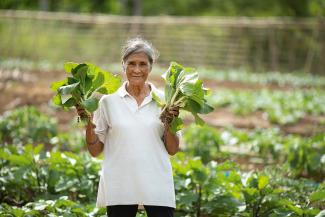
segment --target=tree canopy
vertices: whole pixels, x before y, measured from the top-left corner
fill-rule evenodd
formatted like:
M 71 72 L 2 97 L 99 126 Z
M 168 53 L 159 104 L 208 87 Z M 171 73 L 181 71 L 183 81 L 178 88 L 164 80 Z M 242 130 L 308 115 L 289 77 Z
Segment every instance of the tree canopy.
M 325 16 L 325 0 L 243 0 L 233 0 L 229 1 L 219 0 L 139 0 L 57 0 L 0 0 L 0 9 L 12 9 L 35 10 L 61 11 L 74 12 L 99 13 L 105 13 L 121 15 L 142 15 L 146 16 L 165 15 L 190 16 L 277 16 L 307 17 L 316 16 Z

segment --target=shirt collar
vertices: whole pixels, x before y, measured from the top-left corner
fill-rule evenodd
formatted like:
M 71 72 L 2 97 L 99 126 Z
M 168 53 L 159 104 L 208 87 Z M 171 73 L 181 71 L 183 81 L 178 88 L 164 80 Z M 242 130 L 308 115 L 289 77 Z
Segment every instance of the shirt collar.
M 119 96 L 123 98 L 123 97 L 127 96 L 125 95 L 132 96 L 127 92 L 126 87 L 127 83 L 128 85 L 128 81 L 124 81 L 120 88 L 119 88 L 117 92 Z M 150 82 L 147 83 L 150 85 L 151 89 L 149 96 L 152 97 L 152 92 L 156 93 L 157 92 L 157 88 Z
M 126 81 L 125 81 L 118 90 L 119 91 L 117 91 L 120 97 L 125 97 L 127 95 L 131 95 L 127 92 L 126 87 L 126 86 L 128 82 Z

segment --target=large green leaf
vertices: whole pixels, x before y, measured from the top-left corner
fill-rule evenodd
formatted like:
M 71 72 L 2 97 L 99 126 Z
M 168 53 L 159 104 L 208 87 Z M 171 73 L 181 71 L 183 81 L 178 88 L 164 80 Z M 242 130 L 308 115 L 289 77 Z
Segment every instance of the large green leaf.
M 76 105 L 77 103 L 77 101 L 72 97 L 70 98 L 62 104 L 64 105 L 62 106 L 67 107 L 71 107 Z
M 87 74 L 88 67 L 87 64 L 83 63 L 82 63 L 78 65 L 74 68 L 73 68 L 71 72 L 72 72 L 73 77 L 79 80 L 80 80 L 80 76 L 78 74 L 81 72 L 87 72 L 84 74 Z
M 164 90 L 165 94 L 165 99 L 166 103 L 171 103 L 169 102 L 173 99 L 172 98 L 176 91 L 169 83 L 166 83 Z
M 98 91 L 100 93 L 105 94 L 109 94 L 113 93 L 120 87 L 121 83 L 121 78 L 117 76 L 115 76 L 107 72 L 105 73 L 104 71 L 104 80 L 105 82 Z
M 35 155 L 40 154 L 44 147 L 44 145 L 42 144 L 38 144 L 37 146 L 33 148 L 33 154 Z
M 71 62 L 68 62 L 64 63 L 64 69 L 67 73 L 71 73 L 75 67 L 76 68 L 78 65 L 78 63 Z
M 266 176 L 262 175 L 258 177 L 258 189 L 260 189 L 260 190 L 265 188 L 269 181 L 269 178 Z
M 162 75 L 163 79 L 167 82 L 175 89 L 176 89 L 176 80 L 179 74 L 180 74 L 184 67 L 179 64 L 175 62 L 171 62 L 170 66 L 166 72 Z
M 79 83 L 79 82 L 76 83 L 60 87 L 58 90 L 58 91 L 61 95 L 72 94 L 73 91 L 78 87 Z
M 198 79 L 198 74 L 194 69 L 190 68 L 186 69 L 185 67 L 178 75 L 176 86 L 177 89 L 183 85 L 189 84 L 188 83 L 193 85 L 197 83 Z
M 89 66 L 85 64 L 81 64 L 81 67 L 80 65 L 75 68 L 75 72 L 74 77 L 79 80 L 80 85 L 80 89 L 84 96 L 85 93 L 86 95 L 87 90 L 86 92 L 86 82 L 88 67 Z
M 97 66 L 91 63 L 86 63 L 88 66 L 87 73 L 87 77 L 90 77 L 88 78 L 94 79 L 97 75 L 98 73 L 103 72 L 105 71 L 101 69 Z
M 213 107 L 206 103 L 204 103 L 201 107 L 199 112 L 197 113 L 203 114 L 207 114 L 213 111 L 215 109 Z
M 94 112 L 96 109 L 97 111 L 98 105 L 99 100 L 95 98 L 90 98 L 88 99 L 84 100 L 86 101 L 81 102 L 82 106 L 90 112 Z
M 243 188 L 243 193 L 245 198 L 246 204 L 250 204 L 257 200 L 259 193 L 258 195 L 258 190 L 255 188 L 245 188 L 244 190 Z
M 286 207 L 290 210 L 294 212 L 300 216 L 304 215 L 303 214 L 303 211 L 300 207 L 290 204 L 289 203 Z
M 60 81 L 54 82 L 53 82 L 50 87 L 51 87 L 51 89 L 55 92 L 57 92 L 60 87 L 66 85 L 66 84 L 68 81 L 68 79 L 66 78 Z
M 13 156 L 9 156 L 9 158 L 8 158 L 12 164 L 22 166 L 28 166 L 32 164 L 32 162 L 27 156 L 23 155 L 11 155 Z
M 171 132 L 175 134 L 175 133 L 183 128 L 183 122 L 181 118 L 174 118 L 171 123 Z
M 69 84 L 73 84 L 78 82 L 78 79 L 77 79 L 73 77 L 68 77 L 67 80 L 68 85 Z
M 91 92 L 91 90 L 93 83 L 91 78 L 87 76 L 86 76 L 85 80 L 84 93 L 87 94 L 90 90 Z
M 59 93 L 57 94 L 52 98 L 52 102 L 56 105 L 61 106 L 62 105 L 62 101 L 61 96 Z
M 310 201 L 312 202 L 321 201 L 325 201 L 325 190 L 318 190 L 320 191 L 313 192 L 309 197 Z
M 195 123 L 202 126 L 203 125 L 205 124 L 204 120 L 200 117 L 199 117 L 197 113 L 192 113 L 192 115 L 193 115 L 195 119 Z
M 152 93 L 152 99 L 156 102 L 159 107 L 165 106 L 163 105 L 165 104 L 162 99 L 153 92 Z
M 93 92 L 95 90 L 104 84 L 105 80 L 105 77 L 103 72 L 98 72 L 97 76 L 94 79 L 92 83 L 92 88 Z
M 185 107 L 183 109 L 192 113 L 207 114 L 213 111 L 214 109 L 213 107 L 205 103 L 204 102 L 202 106 L 197 103 L 196 101 L 189 99 L 187 99 L 186 102 Z
M 202 83 L 201 81 L 197 81 L 197 82 L 193 84 L 193 83 L 185 83 L 180 84 L 180 91 L 185 95 L 189 97 L 190 99 L 195 101 L 202 106 L 204 102 L 204 91 L 202 88 Z

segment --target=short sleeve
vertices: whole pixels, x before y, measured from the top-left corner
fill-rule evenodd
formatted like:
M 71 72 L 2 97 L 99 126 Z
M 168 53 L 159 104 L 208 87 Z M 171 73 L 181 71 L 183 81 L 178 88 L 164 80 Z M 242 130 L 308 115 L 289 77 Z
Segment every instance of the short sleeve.
M 109 127 L 109 123 L 107 118 L 105 114 L 105 104 L 103 100 L 103 98 L 101 98 L 100 102 L 99 100 L 99 105 L 97 110 L 94 113 L 93 121 L 96 126 L 94 130 L 94 131 L 98 137 L 101 142 L 105 143 L 106 135 L 107 137 L 107 132 Z

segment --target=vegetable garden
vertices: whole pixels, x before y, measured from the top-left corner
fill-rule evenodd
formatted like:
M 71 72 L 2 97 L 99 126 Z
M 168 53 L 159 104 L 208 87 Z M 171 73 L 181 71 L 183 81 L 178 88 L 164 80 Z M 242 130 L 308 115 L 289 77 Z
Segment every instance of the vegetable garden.
M 185 112 L 181 114 L 184 124 L 182 143 L 182 151 L 170 158 L 173 166 L 177 208 L 174 216 L 201 217 L 300 217 L 325 216 L 325 82 L 324 77 L 307 74 L 291 74 L 253 73 L 237 71 L 221 72 L 201 69 L 198 74 L 212 91 L 207 100 L 215 108 L 213 113 L 199 116 L 208 124 L 201 126 L 195 125 L 193 117 Z M 21 70 L 37 79 L 25 81 L 21 80 L 8 81 L 0 100 L 1 108 L 0 131 L 0 216 L 105 216 L 107 210 L 95 208 L 101 158 L 92 158 L 86 150 L 84 138 L 74 110 L 63 111 L 51 102 L 53 95 L 49 87 L 50 83 L 66 76 L 60 71 Z M 160 88 L 164 82 L 160 76 L 166 69 L 155 68 L 150 79 Z M 138 216 L 145 216 L 144 211 L 139 211 Z

